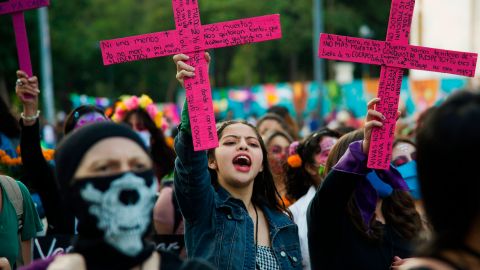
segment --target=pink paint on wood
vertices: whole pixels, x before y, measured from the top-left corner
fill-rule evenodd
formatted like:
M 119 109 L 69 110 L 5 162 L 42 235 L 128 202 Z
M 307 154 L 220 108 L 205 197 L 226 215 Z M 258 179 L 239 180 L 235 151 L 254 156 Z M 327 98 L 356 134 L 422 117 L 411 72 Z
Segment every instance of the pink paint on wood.
M 0 15 L 11 14 L 12 18 L 15 35 L 18 59 L 19 61 L 19 68 L 25 72 L 26 72 L 29 77 L 33 75 L 28 42 L 28 37 L 26 29 L 23 11 L 38 8 L 49 5 L 49 0 L 11 0 L 9 1 L 0 3 Z
M 386 66 L 382 66 L 378 93 L 380 100 L 376 110 L 382 113 L 386 118 L 383 128 L 373 128 L 369 152 L 368 167 L 376 169 L 388 169 L 390 165 L 395 126 L 401 87 L 401 83 L 403 78 L 404 69 Z M 415 4 L 415 0 L 392 0 L 390 15 L 386 39 L 387 42 L 393 42 L 396 44 L 408 44 L 411 23 Z
M 277 14 L 204 25 L 201 24 L 198 0 L 172 0 L 176 30 L 160 32 L 102 41 L 100 43 L 104 65 L 108 65 L 153 58 L 182 53 L 189 56 L 187 63 L 195 68 L 195 78 L 186 78 L 184 82 L 192 132 L 193 142 L 195 151 L 210 149 L 217 147 L 218 143 L 215 120 L 213 109 L 210 84 L 208 72 L 208 66 L 204 57 L 205 50 L 271 40 L 281 38 L 280 16 Z
M 319 57 L 329 59 L 369 64 L 382 65 L 378 94 L 380 101 L 375 109 L 385 115 L 384 127 L 373 129 L 369 153 L 368 167 L 376 169 L 388 169 L 390 164 L 392 146 L 398 109 L 398 104 L 404 69 L 415 69 L 454 74 L 473 77 L 475 72 L 477 58 L 477 54 L 452 51 L 408 45 L 408 41 L 415 0 L 392 0 L 390 16 L 386 41 L 380 41 L 327 34 L 322 34 L 320 38 L 319 51 Z
M 198 2 L 194 0 L 192 1 L 178 0 L 173 3 L 176 25 L 179 34 L 179 38 L 182 42 L 187 40 L 191 41 L 190 46 L 192 46 L 194 51 L 186 54 L 191 58 L 186 62 L 195 68 L 195 77 L 191 78 L 185 78 L 184 83 L 189 112 L 191 129 L 194 149 L 197 151 L 214 148 L 218 146 L 218 141 L 215 121 L 212 103 L 211 89 L 208 74 L 208 66 L 205 57 L 204 45 L 205 41 L 199 13 Z M 188 45 L 180 44 L 184 47 L 181 49 L 186 49 Z
M 280 22 L 280 15 L 275 14 L 273 15 L 269 15 L 231 21 L 206 25 L 204 27 L 205 49 L 210 49 L 226 47 L 252 43 L 256 43 L 276 39 L 280 39 L 282 36 Z
M 21 12 L 33 9 L 39 8 L 44 6 L 48 6 L 50 1 L 48 0 L 12 0 L 4 2 L 0 2 L 0 15 L 9 14 L 17 12 Z
M 13 13 L 12 16 L 14 29 L 16 41 L 19 64 L 20 69 L 27 73 L 29 77 L 33 75 L 31 62 L 29 49 L 28 38 L 26 30 L 24 16 L 23 12 Z
M 102 41 L 100 43 L 104 65 L 108 65 L 154 58 L 182 53 L 194 52 L 193 43 L 184 43 L 179 34 L 180 31 L 174 30 L 169 31 L 159 32 L 115 39 Z M 256 43 L 281 38 L 280 16 L 277 14 L 272 15 L 262 16 L 206 25 L 202 27 L 203 29 L 204 42 L 201 47 L 204 50 L 233 46 L 251 43 Z
M 108 40 L 102 41 L 100 43 L 104 65 L 108 65 L 153 58 L 177 54 L 181 52 L 181 47 L 178 41 L 178 36 L 176 30 L 160 32 Z
M 328 34 L 322 34 L 320 38 L 319 57 L 332 60 L 337 60 L 367 64 L 382 65 L 407 69 L 415 69 L 446 73 L 471 77 L 475 76 L 475 71 L 477 60 L 477 54 L 438 49 L 409 45 L 396 44 L 388 42 Z

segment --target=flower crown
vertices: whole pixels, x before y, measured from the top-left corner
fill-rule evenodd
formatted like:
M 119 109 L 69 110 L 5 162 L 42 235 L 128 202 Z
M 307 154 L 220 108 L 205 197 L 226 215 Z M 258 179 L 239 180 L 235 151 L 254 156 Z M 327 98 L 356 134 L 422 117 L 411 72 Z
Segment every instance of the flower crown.
M 139 97 L 135 96 L 122 96 L 121 101 L 117 102 L 115 106 L 115 110 L 111 119 L 115 122 L 119 122 L 123 121 L 127 112 L 138 109 L 142 109 L 146 111 L 150 117 L 154 122 L 158 128 L 163 128 L 162 123 L 163 125 L 163 113 L 157 109 L 157 107 L 151 98 L 147 95 L 143 94 L 143 95 Z
M 288 165 L 293 168 L 298 168 L 302 166 L 302 160 L 300 156 L 297 151 L 298 147 L 299 147 L 300 143 L 299 141 L 294 141 L 289 147 L 289 156 L 287 160 Z

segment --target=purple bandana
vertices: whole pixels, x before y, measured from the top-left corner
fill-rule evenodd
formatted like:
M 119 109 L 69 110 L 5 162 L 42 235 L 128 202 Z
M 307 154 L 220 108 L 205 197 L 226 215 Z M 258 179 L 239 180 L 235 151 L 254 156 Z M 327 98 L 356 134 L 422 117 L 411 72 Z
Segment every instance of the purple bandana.
M 364 223 L 369 230 L 370 226 L 370 222 L 375 212 L 377 202 L 379 197 L 377 192 L 366 178 L 366 175 L 372 170 L 367 167 L 367 155 L 364 154 L 362 150 L 362 141 L 357 141 L 350 144 L 348 149 L 338 162 L 333 168 L 334 170 L 365 176 L 361 181 L 357 182 L 355 190 L 356 203 L 358 207 Z M 376 173 L 383 182 L 389 185 L 395 190 L 410 191 L 406 183 L 398 171 L 391 165 L 389 170 L 375 170 Z

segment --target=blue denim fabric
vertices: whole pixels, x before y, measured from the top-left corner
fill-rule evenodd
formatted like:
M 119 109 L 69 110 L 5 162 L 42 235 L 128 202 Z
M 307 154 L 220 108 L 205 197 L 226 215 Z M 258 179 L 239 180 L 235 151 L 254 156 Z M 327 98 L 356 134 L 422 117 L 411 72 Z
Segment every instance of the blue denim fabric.
M 189 258 L 201 258 L 207 260 L 222 270 L 237 269 L 255 269 L 254 225 L 242 201 L 231 197 L 229 193 L 221 187 L 216 190 L 212 185 L 207 163 L 207 156 L 205 151 L 193 152 L 192 137 L 180 129 L 175 141 L 175 148 L 177 155 L 174 178 L 175 194 L 185 221 L 185 241 Z M 281 269 L 302 269 L 302 261 L 297 226 L 285 214 L 274 211 L 266 207 L 261 207 L 269 223 L 271 244 Z

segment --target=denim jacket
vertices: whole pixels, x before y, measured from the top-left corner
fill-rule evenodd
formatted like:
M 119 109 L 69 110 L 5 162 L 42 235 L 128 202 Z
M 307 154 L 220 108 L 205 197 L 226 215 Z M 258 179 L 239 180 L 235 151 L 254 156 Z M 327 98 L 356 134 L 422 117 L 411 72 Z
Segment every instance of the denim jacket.
M 182 214 L 185 220 L 185 239 L 188 256 L 206 259 L 220 269 L 224 270 L 235 269 L 256 269 L 256 260 L 254 241 L 254 225 L 242 201 L 234 198 L 224 189 L 220 187 L 216 190 L 211 184 L 211 178 L 208 169 L 207 156 L 205 151 L 194 152 L 191 136 L 180 130 L 175 140 L 175 148 L 177 155 L 174 178 L 175 192 Z M 302 259 L 300 249 L 297 226 L 286 215 L 263 206 L 262 209 L 269 224 L 271 244 L 280 269 L 302 269 Z

